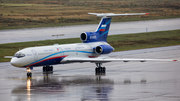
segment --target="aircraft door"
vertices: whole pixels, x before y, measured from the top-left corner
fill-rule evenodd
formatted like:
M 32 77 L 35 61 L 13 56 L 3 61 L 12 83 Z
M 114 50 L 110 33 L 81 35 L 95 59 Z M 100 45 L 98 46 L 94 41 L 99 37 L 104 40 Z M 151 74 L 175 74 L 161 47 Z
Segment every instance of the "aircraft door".
M 78 50 L 79 50 L 76 46 L 76 48 L 75 51 L 76 49 L 75 55 L 78 55 Z
M 34 56 L 34 60 L 37 61 L 38 59 L 38 55 L 35 50 L 31 50 Z
M 75 56 L 80 55 L 80 50 L 81 52 L 84 48 L 84 46 L 79 46 L 75 48 L 75 52 L 76 50 L 75 55 L 77 55 Z

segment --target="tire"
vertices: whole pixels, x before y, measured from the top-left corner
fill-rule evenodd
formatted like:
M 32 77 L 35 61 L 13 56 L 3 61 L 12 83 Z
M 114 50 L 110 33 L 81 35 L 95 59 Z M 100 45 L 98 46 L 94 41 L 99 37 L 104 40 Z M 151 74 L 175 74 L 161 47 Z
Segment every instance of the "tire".
M 101 72 L 100 71 L 99 68 L 96 68 L 95 71 L 97 73 Z
M 104 67 L 102 67 L 102 73 L 105 73 L 106 72 L 106 68 Z
M 32 73 L 30 71 L 29 76 L 30 77 L 32 77 Z
M 46 72 L 50 71 L 49 70 L 49 66 L 46 67 Z
M 46 72 L 46 67 L 43 66 L 43 72 Z
M 50 68 L 50 71 L 53 71 L 53 66 L 50 66 L 49 70 Z
M 30 72 L 28 72 L 27 75 L 27 77 L 32 77 L 32 73 Z

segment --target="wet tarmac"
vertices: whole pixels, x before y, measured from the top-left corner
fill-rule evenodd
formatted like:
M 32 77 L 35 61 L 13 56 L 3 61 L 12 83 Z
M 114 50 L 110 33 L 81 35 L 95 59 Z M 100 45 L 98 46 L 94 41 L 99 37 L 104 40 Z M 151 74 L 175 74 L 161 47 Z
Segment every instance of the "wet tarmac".
M 102 64 L 107 68 L 106 74 L 96 75 L 94 74 L 95 64 L 91 63 L 78 63 L 62 65 L 58 65 L 54 66 L 54 72 L 48 73 L 43 73 L 41 67 L 34 68 L 33 72 L 33 76 L 30 80 L 26 76 L 26 69 L 12 67 L 9 62 L 0 63 L 0 95 L 1 101 L 180 101 L 180 62 L 178 61 L 176 62 L 146 62 L 142 63 L 138 62 L 130 62 L 126 63 L 122 62 L 114 62 Z M 126 51 L 122 52 L 115 52 L 108 56 L 111 56 L 133 58 L 164 58 L 180 59 L 180 46 L 171 46 L 169 47 L 153 48 L 147 49 Z
M 74 38 L 78 38 L 82 32 L 94 32 L 96 29 L 98 25 L 98 22 L 97 24 L 81 25 L 68 26 L 58 27 L 53 27 L 35 28 L 20 29 L 12 30 L 0 30 L 0 44 L 5 43 L 23 42 L 30 41 L 48 40 L 55 39 Z M 180 29 L 180 18 L 176 18 L 174 19 L 168 19 L 154 20 L 138 21 L 126 22 L 122 22 L 112 23 L 110 28 L 109 35 L 120 34 L 138 33 L 143 32 L 163 31 L 169 30 L 173 30 Z

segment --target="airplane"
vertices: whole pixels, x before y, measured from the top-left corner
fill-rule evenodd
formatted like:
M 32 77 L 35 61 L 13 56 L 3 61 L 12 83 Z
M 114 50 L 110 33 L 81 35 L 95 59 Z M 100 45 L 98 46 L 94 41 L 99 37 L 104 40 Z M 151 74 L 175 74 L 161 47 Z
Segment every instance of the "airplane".
M 81 63 L 84 62 L 88 62 L 95 63 L 97 67 L 95 69 L 95 73 L 106 73 L 106 68 L 102 67 L 102 63 L 117 61 L 127 62 L 132 61 L 144 62 L 149 61 L 176 61 L 178 60 L 166 59 L 132 59 L 120 58 L 116 58 L 98 57 L 103 54 L 108 54 L 114 51 L 114 49 L 111 45 L 106 42 L 109 30 L 112 17 L 117 16 L 138 15 L 147 15 L 150 13 L 134 13 L 124 14 L 104 13 L 89 13 L 87 14 L 95 15 L 102 18 L 95 32 L 84 32 L 80 34 L 80 38 L 83 43 L 67 44 L 60 45 L 56 44 L 55 45 L 45 46 L 31 47 L 20 50 L 17 52 L 15 54 L 12 58 L 10 62 L 13 66 L 23 68 L 27 68 L 27 77 L 32 77 L 32 75 L 31 71 L 34 67 L 43 66 L 43 72 L 46 72 L 53 71 L 53 66 L 51 65 L 63 64 L 79 62 Z

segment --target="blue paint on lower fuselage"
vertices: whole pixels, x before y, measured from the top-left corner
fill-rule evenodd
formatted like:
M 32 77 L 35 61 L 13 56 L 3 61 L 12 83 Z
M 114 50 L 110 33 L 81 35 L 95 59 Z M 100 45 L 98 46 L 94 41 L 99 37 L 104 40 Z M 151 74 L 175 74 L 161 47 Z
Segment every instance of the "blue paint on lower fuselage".
M 30 66 L 33 66 L 31 67 L 39 66 L 52 65 L 60 64 L 61 60 L 65 58 L 63 56 L 62 58 L 58 58 L 46 60 L 35 64 Z

